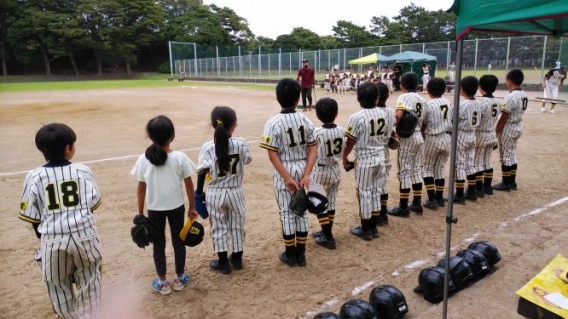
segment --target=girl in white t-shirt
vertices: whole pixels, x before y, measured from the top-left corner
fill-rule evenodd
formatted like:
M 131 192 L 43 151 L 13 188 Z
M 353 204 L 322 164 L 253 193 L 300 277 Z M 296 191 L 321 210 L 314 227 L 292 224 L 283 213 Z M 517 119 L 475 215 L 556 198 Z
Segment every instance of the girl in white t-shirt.
M 175 260 L 175 273 L 173 290 L 182 290 L 188 283 L 190 279 L 185 272 L 186 247 L 178 235 L 184 226 L 184 216 L 185 212 L 183 190 L 181 182 L 184 182 L 189 202 L 188 216 L 196 219 L 198 215 L 194 208 L 194 189 L 191 176 L 195 170 L 195 165 L 184 153 L 171 150 L 170 145 L 176 135 L 172 121 L 165 116 L 161 115 L 152 119 L 147 123 L 146 132 L 153 143 L 147 148 L 146 152 L 139 157 L 131 172 L 138 180 L 137 196 L 138 206 L 138 214 L 144 215 L 144 203 L 146 202 L 150 223 L 159 233 L 153 244 L 153 257 L 158 278 L 154 279 L 152 283 L 152 288 L 164 295 L 171 293 L 170 282 L 166 279 L 165 232 L 166 218 L 170 227 Z

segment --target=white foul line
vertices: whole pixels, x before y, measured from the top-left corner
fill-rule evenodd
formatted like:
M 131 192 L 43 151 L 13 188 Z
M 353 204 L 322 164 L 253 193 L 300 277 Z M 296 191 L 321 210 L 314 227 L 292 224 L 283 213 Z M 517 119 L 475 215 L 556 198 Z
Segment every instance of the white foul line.
M 550 203 L 540 208 L 535 209 L 527 213 L 518 216 L 512 219 L 514 222 L 518 222 L 528 217 L 537 215 L 568 201 L 568 196 Z M 323 302 L 321 306 L 316 309 L 305 312 L 307 313 L 301 319 L 308 319 L 321 312 L 328 311 L 334 305 L 341 301 L 336 298 Z M 426 264 L 432 260 L 430 259 L 425 259 L 421 260 L 416 260 L 398 267 L 398 268 L 393 271 L 392 276 L 397 277 L 401 272 L 411 270 Z M 368 281 L 358 286 L 351 291 L 351 295 L 355 296 L 364 291 L 375 283 L 374 281 Z M 483 233 L 476 233 L 465 239 L 464 238 L 463 243 L 470 243 L 477 239 Z M 445 256 L 445 251 L 436 254 L 439 259 Z M 507 227 L 510 223 L 504 222 L 500 223 L 500 227 Z M 451 250 L 458 249 L 455 245 Z
M 79 163 L 83 164 L 87 164 L 104 162 L 111 161 L 117 161 L 129 159 L 136 158 L 140 156 L 140 154 L 136 155 L 130 155 L 115 157 L 106 158 L 86 161 L 82 162 Z M 25 170 L 27 171 L 18 171 L 14 172 L 0 173 L 0 177 L 6 177 L 10 176 L 26 174 L 30 172 L 30 170 Z M 186 149 L 178 150 L 182 152 L 201 150 L 200 149 L 200 147 L 195 147 L 193 148 Z M 252 140 L 254 141 L 249 141 L 246 143 L 250 144 L 254 144 L 258 142 L 258 140 Z

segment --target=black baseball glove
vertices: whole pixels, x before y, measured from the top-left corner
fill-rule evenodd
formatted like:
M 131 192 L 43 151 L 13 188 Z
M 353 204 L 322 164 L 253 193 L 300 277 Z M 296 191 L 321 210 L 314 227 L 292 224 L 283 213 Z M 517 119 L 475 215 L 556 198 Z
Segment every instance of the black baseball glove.
M 133 222 L 135 226 L 131 228 L 131 234 L 133 242 L 140 248 L 144 248 L 152 242 L 154 242 L 157 237 L 157 233 L 155 229 L 151 225 L 148 218 L 146 216 L 137 214 L 134 218 Z
M 301 217 L 304 216 L 305 213 L 307 209 L 307 202 L 308 200 L 306 192 L 304 188 L 305 187 L 300 187 L 292 196 L 289 205 L 289 209 L 295 214 Z
M 347 161 L 344 165 L 344 168 L 346 172 L 348 172 L 355 168 L 355 162 L 351 161 Z
M 204 219 L 208 219 L 209 215 L 206 205 L 206 195 L 204 192 L 198 193 L 197 190 L 194 194 L 195 204 L 195 209 L 200 216 Z

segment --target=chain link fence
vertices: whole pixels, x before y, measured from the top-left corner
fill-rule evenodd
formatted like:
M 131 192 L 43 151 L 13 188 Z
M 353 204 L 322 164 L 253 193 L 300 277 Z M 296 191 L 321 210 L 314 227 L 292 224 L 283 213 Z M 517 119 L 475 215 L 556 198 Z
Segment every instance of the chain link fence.
M 437 75 L 444 77 L 450 64 L 455 62 L 455 41 L 442 42 L 421 43 L 368 47 L 308 51 L 304 50 L 295 50 L 275 49 L 262 47 L 252 48 L 233 46 L 210 46 L 191 43 L 169 42 L 170 50 L 171 76 L 181 78 L 222 78 L 277 79 L 284 77 L 295 77 L 298 69 L 302 67 L 302 60 L 307 58 L 318 74 L 324 73 L 326 69 L 335 67 L 342 69 L 349 67 L 353 69 L 366 69 L 369 65 L 349 65 L 349 61 L 374 53 L 388 56 L 405 51 L 413 51 L 435 56 L 437 60 Z M 562 38 L 539 36 L 524 36 L 468 40 L 464 41 L 463 66 L 463 74 L 476 76 L 490 72 L 496 74 L 505 74 L 509 69 L 520 68 L 531 74 L 527 80 L 538 81 L 537 73 L 541 75 L 554 66 L 558 60 L 564 65 L 568 64 L 568 43 Z

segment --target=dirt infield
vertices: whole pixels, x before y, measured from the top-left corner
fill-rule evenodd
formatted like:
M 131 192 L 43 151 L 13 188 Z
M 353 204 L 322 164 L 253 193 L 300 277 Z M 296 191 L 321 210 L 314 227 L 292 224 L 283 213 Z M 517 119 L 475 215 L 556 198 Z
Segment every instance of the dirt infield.
M 183 87 L 174 88 L 17 93 L 0 93 L 0 195 L 0 259 L 4 260 L 0 277 L 0 318 L 52 318 L 51 308 L 37 268 L 32 259 L 38 242 L 30 226 L 17 218 L 23 180 L 26 171 L 43 164 L 43 158 L 34 146 L 34 135 L 42 123 L 62 122 L 71 126 L 78 135 L 75 161 L 87 163 L 93 169 L 103 196 L 103 204 L 96 213 L 97 228 L 103 245 L 103 318 L 312 318 L 317 311 L 328 310 L 338 312 L 342 302 L 356 298 L 366 299 L 373 286 L 389 283 L 400 288 L 406 297 L 410 308 L 407 318 L 441 318 L 442 305 L 431 305 L 413 292 L 419 270 L 437 263 L 445 244 L 445 210 L 430 211 L 404 219 L 391 218 L 389 226 L 380 228 L 380 238 L 367 243 L 349 234 L 349 227 L 358 223 L 353 173 L 344 173 L 338 197 L 338 208 L 334 230 L 339 249 L 331 251 L 319 247 L 310 239 L 307 246 L 307 268 L 289 268 L 278 261 L 277 255 L 283 249 L 276 203 L 272 189 L 272 169 L 266 151 L 257 146 L 266 120 L 280 110 L 272 93 L 245 90 L 228 87 Z M 176 138 L 172 145 L 175 150 L 184 150 L 195 163 L 199 148 L 204 142 L 212 139 L 213 130 L 208 127 L 209 112 L 215 105 L 227 105 L 236 109 L 239 125 L 234 135 L 250 141 L 253 161 L 246 169 L 244 186 L 247 204 L 245 268 L 228 276 L 209 270 L 209 260 L 215 258 L 210 237 L 206 236 L 204 244 L 188 250 L 186 269 L 192 278 L 190 284 L 184 291 L 162 296 L 152 291 L 150 285 L 155 275 L 151 249 L 141 250 L 132 243 L 129 233 L 136 207 L 136 180 L 128 174 L 137 157 L 149 144 L 143 131 L 148 119 L 160 114 L 170 116 L 176 127 Z M 459 221 L 452 231 L 454 253 L 476 240 L 489 240 L 496 244 L 504 258 L 490 276 L 450 298 L 449 318 L 516 318 L 516 292 L 558 253 L 568 255 L 566 221 L 568 180 L 565 172 L 568 162 L 568 140 L 565 135 L 568 118 L 568 109 L 559 106 L 557 114 L 540 114 L 540 103 L 531 102 L 524 118 L 525 130 L 519 144 L 518 191 L 496 194 L 453 209 Z M 332 95 L 339 101 L 340 111 L 337 123 L 345 127 L 350 114 L 359 109 L 354 94 Z M 388 182 L 390 193 L 389 207 L 399 202 L 395 165 Z M 169 278 L 173 277 L 173 252 L 169 243 L 167 250 Z M 494 156 L 495 180 L 500 179 L 499 163 Z M 318 230 L 317 219 L 311 218 L 311 231 Z M 319 126 L 315 112 L 305 113 Z M 386 103 L 394 108 L 397 94 Z M 316 94 L 319 98 L 330 95 L 321 90 Z M 538 92 L 528 92 L 532 98 L 540 96 Z M 508 92 L 497 92 L 495 96 L 503 96 Z

